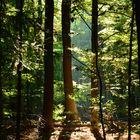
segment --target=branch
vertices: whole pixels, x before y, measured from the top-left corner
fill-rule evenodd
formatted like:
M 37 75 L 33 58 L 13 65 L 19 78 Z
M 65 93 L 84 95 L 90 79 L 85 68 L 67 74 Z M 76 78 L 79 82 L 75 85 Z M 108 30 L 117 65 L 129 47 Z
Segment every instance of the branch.
M 92 16 L 83 6 L 79 5 L 77 6 L 76 4 L 76 7 L 78 7 L 86 13 L 87 15 Z
M 77 12 L 80 17 L 84 22 L 90 30 L 91 32 L 92 30 L 92 29 L 88 24 L 84 18 L 82 16 L 78 10 L 76 9 Z
M 72 54 L 72 58 L 74 59 L 85 67 L 87 67 L 87 68 L 90 72 L 95 73 L 89 66 L 82 62 L 78 59 Z
M 121 32 L 116 32 L 110 35 L 101 42 L 99 46 L 102 46 L 105 42 L 107 40 L 111 37 L 115 35 L 115 34 L 119 34 Z
M 124 13 L 120 12 L 111 11 L 109 12 L 110 11 L 106 11 L 110 13 L 119 14 L 125 16 L 129 18 L 130 18 L 132 17 Z

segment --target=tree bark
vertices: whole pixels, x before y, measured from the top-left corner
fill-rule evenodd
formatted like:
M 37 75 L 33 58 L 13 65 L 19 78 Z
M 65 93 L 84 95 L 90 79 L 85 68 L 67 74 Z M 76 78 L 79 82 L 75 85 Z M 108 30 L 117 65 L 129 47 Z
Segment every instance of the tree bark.
M 0 46 L 0 136 L 2 131 L 3 117 L 3 99 L 2 84 L 2 64 L 3 66 L 2 57 L 2 46 Z M 4 3 L 0 2 L 0 39 L 2 36 L 2 31 L 1 26 L 2 28 L 3 18 L 2 19 L 3 16 L 1 15 L 5 14 L 3 12 L 3 4 Z
M 2 85 L 2 46 L 0 46 L 0 135 L 2 135 L 2 131 L 3 119 L 3 98 Z
M 130 38 L 130 42 L 129 53 L 129 57 L 128 72 L 128 140 L 131 140 L 131 115 L 132 101 L 130 100 L 132 100 L 131 85 L 132 77 L 131 79 L 132 69 L 131 71 L 132 63 L 132 48 L 133 44 L 132 46 L 133 40 L 133 35 L 134 21 L 134 4 L 132 0 L 132 11 L 133 9 L 132 14 L 131 24 L 129 25 L 131 25 L 130 29 L 131 27 Z
M 101 84 L 100 89 L 101 94 L 100 96 L 101 98 L 102 92 L 102 84 L 101 77 L 99 72 L 98 63 L 98 0 L 92 0 L 92 31 L 91 35 L 92 53 L 96 54 L 95 55 L 94 57 L 93 55 L 92 62 L 92 68 L 94 72 L 94 74 L 92 71 L 91 76 L 91 95 L 92 99 L 91 104 L 91 117 L 92 131 L 94 135 L 97 140 L 103 140 L 103 139 L 99 131 L 99 126 L 98 126 L 100 118 L 99 117 L 98 113 L 99 111 L 96 109 L 98 104 L 93 102 L 94 98 L 96 101 L 99 96 L 99 89 L 98 82 L 99 82 L 100 86 Z M 100 100 L 100 110 L 101 118 L 102 116 L 101 99 L 100 97 Z M 102 124 L 103 128 L 103 130 L 104 138 L 105 140 L 105 136 L 104 127 Z
M 52 0 L 45 0 L 45 30 L 44 47 L 44 69 L 45 75 L 44 88 L 44 96 L 43 113 L 43 118 L 45 121 L 45 127 L 46 131 L 49 130 L 53 129 L 53 102 L 54 90 L 53 83 L 54 77 L 53 70 L 54 72 L 53 59 L 53 26 L 54 8 L 54 1 Z
M 71 4 L 71 0 L 62 0 L 62 32 L 63 50 L 63 68 L 64 80 L 64 84 L 65 102 L 65 106 L 66 120 L 77 120 L 79 119 L 76 104 L 73 98 L 74 95 L 73 90 L 72 73 L 72 61 L 71 46 L 70 29 L 70 20 Z
M 134 2 L 135 9 L 136 19 L 137 35 L 138 49 L 138 68 L 139 82 L 139 88 L 140 86 L 140 1 L 138 0 L 133 0 Z
M 17 77 L 18 75 L 17 82 L 17 111 L 16 126 L 16 140 L 20 140 L 20 131 L 21 115 L 21 90 L 22 90 L 21 86 L 21 82 L 22 78 L 21 80 L 22 66 L 22 55 L 21 57 L 22 53 L 21 55 L 22 51 L 22 18 L 23 12 L 22 10 L 23 6 L 23 2 L 25 1 L 21 0 L 17 0 L 16 3 L 16 7 L 19 11 L 17 12 L 16 21 L 17 38 L 16 43 L 18 49 L 19 47 L 18 58 L 19 60 L 19 64 L 17 66 Z

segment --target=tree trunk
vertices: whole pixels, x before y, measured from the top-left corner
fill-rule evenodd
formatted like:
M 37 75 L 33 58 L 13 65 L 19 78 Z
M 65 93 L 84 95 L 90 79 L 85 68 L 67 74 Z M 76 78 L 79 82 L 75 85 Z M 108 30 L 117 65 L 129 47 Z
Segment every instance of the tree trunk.
M 139 82 L 139 88 L 140 86 L 140 1 L 138 0 L 133 0 L 134 2 L 135 7 L 136 21 L 137 31 L 137 35 L 138 49 L 138 68 Z
M 18 77 L 17 82 L 17 115 L 16 118 L 17 116 L 16 121 L 16 140 L 20 140 L 20 130 L 21 116 L 21 69 L 22 63 L 20 62 L 17 67 L 17 73 Z
M 3 98 L 2 85 L 2 46 L 0 46 L 0 135 L 2 135 L 2 131 L 3 119 Z
M 22 55 L 21 57 L 22 50 L 21 52 L 22 48 L 22 16 L 23 0 L 17 0 L 16 3 L 16 8 L 19 9 L 19 12 L 17 12 L 16 21 L 17 37 L 16 44 L 17 42 L 16 46 L 17 44 L 17 48 L 19 48 L 18 56 L 19 60 L 19 64 L 17 66 L 17 73 L 18 77 L 17 82 L 17 112 L 16 125 L 17 129 L 16 127 L 16 140 L 20 140 L 20 131 L 21 115 L 21 75 L 22 71 L 21 73 L 22 69 Z
M 100 119 L 98 114 L 99 110 L 96 109 L 98 105 L 98 104 L 94 102 L 95 99 L 96 101 L 99 96 L 98 77 L 99 79 L 100 85 L 101 83 L 101 78 L 99 73 L 98 64 L 98 0 L 93 0 L 92 3 L 92 32 L 91 36 L 92 35 L 91 39 L 92 49 L 92 53 L 96 54 L 95 55 L 94 57 L 93 55 L 92 64 L 92 70 L 95 72 L 93 73 L 92 71 L 91 75 L 91 95 L 92 99 L 91 104 L 91 117 L 92 131 L 94 135 L 97 140 L 103 140 L 103 139 L 99 131 L 99 125 L 98 127 L 99 121 Z M 102 85 L 101 84 L 100 90 L 102 89 Z M 101 110 L 101 106 L 100 109 L 101 114 L 102 114 Z M 103 131 L 104 133 L 104 128 Z M 104 138 L 105 140 L 105 137 Z
M 132 70 L 131 69 L 132 65 L 131 67 L 132 63 L 132 48 L 133 38 L 133 34 L 134 20 L 134 4 L 132 0 L 132 11 L 133 9 L 132 13 L 132 17 L 131 21 L 132 19 L 130 26 L 131 24 L 130 40 L 129 56 L 128 73 L 128 140 L 131 140 L 131 113 L 132 104 L 131 101 L 132 103 L 131 99 L 132 100 L 131 85 L 131 79 L 132 81 L 131 74 Z
M 71 0 L 62 0 L 62 31 L 63 49 L 63 68 L 64 80 L 64 84 L 65 102 L 65 106 L 66 120 L 78 120 L 78 113 L 77 109 L 76 104 L 73 98 L 74 93 L 73 92 L 72 74 L 72 63 L 71 50 L 71 46 L 70 29 L 70 20 L 71 4 Z
M 0 46 L 0 136 L 2 131 L 3 117 L 3 100 L 2 85 L 2 63 L 3 65 L 2 58 L 2 46 Z M 1 1 L 0 6 L 0 39 L 2 36 L 2 28 L 1 30 L 3 19 L 2 20 L 3 15 L 2 17 L 3 13 L 3 5 Z
M 53 59 L 53 26 L 54 8 L 54 1 L 52 0 L 46 0 L 45 3 L 45 30 L 44 47 L 44 70 L 45 74 L 44 88 L 44 96 L 43 113 L 43 118 L 45 121 L 45 129 L 43 130 L 49 130 L 53 129 L 53 98 L 54 92 L 53 81 L 54 77 L 53 70 L 54 72 Z

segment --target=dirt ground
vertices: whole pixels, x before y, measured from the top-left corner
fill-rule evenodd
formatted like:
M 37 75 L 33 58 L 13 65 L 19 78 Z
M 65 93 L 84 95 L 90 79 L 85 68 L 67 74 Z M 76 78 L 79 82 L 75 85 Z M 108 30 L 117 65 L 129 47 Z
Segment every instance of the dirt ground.
M 85 126 L 83 127 L 76 127 L 72 130 L 65 130 L 61 127 L 55 127 L 54 133 L 53 131 L 50 138 L 50 140 L 97 140 L 94 137 L 94 136 L 91 132 L 89 127 Z M 25 131 L 22 135 L 22 136 L 21 140 L 40 140 L 38 133 L 39 135 L 39 133 L 37 128 L 31 128 L 27 131 Z M 106 134 L 106 140 L 127 140 L 127 134 L 125 131 L 123 134 L 115 133 L 117 134 L 111 133 L 113 134 Z M 131 140 L 140 140 L 140 135 L 132 133 Z M 11 135 L 8 135 L 7 138 L 7 140 L 12 140 L 16 139 Z

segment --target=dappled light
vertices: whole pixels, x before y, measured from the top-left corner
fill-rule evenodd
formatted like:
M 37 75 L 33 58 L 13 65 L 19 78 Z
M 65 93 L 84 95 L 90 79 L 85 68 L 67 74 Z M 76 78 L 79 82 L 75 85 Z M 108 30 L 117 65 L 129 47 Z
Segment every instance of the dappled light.
M 67 0 L 2 0 L 0 3 L 0 140 L 140 140 L 140 0 L 134 0 Z

